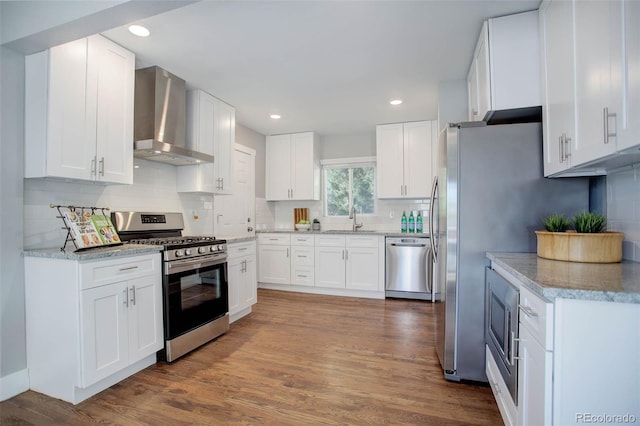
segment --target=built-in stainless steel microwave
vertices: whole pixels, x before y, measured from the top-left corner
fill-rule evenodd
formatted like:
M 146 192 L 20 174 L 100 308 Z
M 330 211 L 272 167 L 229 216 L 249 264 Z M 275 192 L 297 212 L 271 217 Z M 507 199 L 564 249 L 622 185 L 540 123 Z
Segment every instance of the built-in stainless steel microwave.
M 485 278 L 486 296 L 485 300 L 486 306 L 486 313 L 485 332 L 486 342 L 515 404 L 517 405 L 517 352 L 519 300 L 519 290 L 493 270 L 487 267 Z

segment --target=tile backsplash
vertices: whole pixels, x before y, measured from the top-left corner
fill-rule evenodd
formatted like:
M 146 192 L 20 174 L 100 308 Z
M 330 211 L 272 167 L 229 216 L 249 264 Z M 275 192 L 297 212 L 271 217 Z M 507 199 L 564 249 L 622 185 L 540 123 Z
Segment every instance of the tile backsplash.
M 631 168 L 607 175 L 607 209 L 608 229 L 614 231 L 623 232 L 625 235 L 623 243 L 623 259 L 636 261 L 640 262 L 640 163 Z
M 185 220 L 185 234 L 213 234 L 212 205 L 212 197 L 204 194 L 178 193 L 176 189 L 176 171 L 175 166 L 149 161 L 136 159 L 139 168 L 134 169 L 134 185 L 108 185 L 39 179 L 24 179 L 24 247 L 28 249 L 60 247 L 64 244 L 66 233 L 61 219 L 57 218 L 57 210 L 50 208 L 50 204 L 107 207 L 113 210 L 137 211 L 182 212 Z

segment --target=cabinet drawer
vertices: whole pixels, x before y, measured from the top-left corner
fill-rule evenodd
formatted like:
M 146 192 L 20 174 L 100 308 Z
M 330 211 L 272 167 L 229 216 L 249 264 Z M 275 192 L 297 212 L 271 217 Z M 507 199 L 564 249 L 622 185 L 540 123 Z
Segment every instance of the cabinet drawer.
M 527 327 L 535 339 L 547 350 L 553 350 L 553 304 L 544 300 L 522 285 L 520 291 L 520 300 L 519 321 L 521 325 Z
M 379 240 L 379 236 L 355 236 L 351 235 L 346 240 L 346 247 L 350 248 L 351 247 L 370 247 L 374 248 L 378 247 Z
M 313 246 L 314 244 L 314 235 L 308 234 L 310 235 L 297 235 L 297 234 L 291 236 L 291 245 L 304 246 Z
M 120 257 L 115 259 L 100 261 L 93 261 L 80 264 L 80 276 L 81 280 L 80 285 L 81 290 L 88 289 L 112 283 L 133 279 L 140 277 L 161 273 L 161 262 L 160 253 L 154 254 L 136 256 Z
M 292 272 L 291 276 L 292 284 L 297 285 L 314 286 L 314 270 L 313 266 L 296 266 L 292 268 Z
M 314 247 L 298 247 L 294 246 L 291 250 L 291 259 L 292 265 L 299 266 L 314 266 Z
M 329 234 L 324 235 L 317 235 L 315 239 L 315 246 L 318 247 L 329 246 L 340 247 L 344 247 L 346 239 L 345 235 Z
M 265 234 L 258 234 L 258 244 L 279 245 L 290 245 L 290 234 L 286 233 L 269 233 Z
M 248 241 L 250 242 L 237 243 L 233 243 L 228 245 L 228 259 L 230 260 L 242 256 L 250 254 L 256 254 L 256 245 L 255 241 Z

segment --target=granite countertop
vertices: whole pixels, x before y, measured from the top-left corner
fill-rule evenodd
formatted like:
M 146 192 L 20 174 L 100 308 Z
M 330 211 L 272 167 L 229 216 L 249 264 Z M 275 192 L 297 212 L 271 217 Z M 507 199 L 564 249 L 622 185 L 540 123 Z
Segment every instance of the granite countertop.
M 28 257 L 39 257 L 55 259 L 80 260 L 79 261 L 100 259 L 138 254 L 155 253 L 163 250 L 165 246 L 159 245 L 127 244 L 111 247 L 100 247 L 94 248 L 84 251 L 75 252 L 69 248 L 62 252 L 59 248 L 23 250 L 23 256 Z
M 373 235 L 391 237 L 414 237 L 429 238 L 429 233 L 401 233 L 397 231 L 383 230 L 362 230 L 354 231 L 350 229 L 344 230 L 333 229 L 316 231 L 312 230 L 300 230 L 280 228 L 257 230 L 256 233 L 289 233 L 312 234 L 348 234 Z
M 226 240 L 228 245 L 229 244 L 238 243 L 251 241 L 256 240 L 256 236 L 245 236 L 241 237 L 232 237 L 228 238 L 226 237 L 222 237 L 222 239 Z
M 534 253 L 501 253 L 491 252 L 486 255 L 491 261 L 500 266 L 520 280 L 526 287 L 535 293 L 551 301 L 556 298 L 580 299 L 626 303 L 640 303 L 640 263 L 629 261 L 619 263 L 601 264 L 558 261 L 540 258 Z

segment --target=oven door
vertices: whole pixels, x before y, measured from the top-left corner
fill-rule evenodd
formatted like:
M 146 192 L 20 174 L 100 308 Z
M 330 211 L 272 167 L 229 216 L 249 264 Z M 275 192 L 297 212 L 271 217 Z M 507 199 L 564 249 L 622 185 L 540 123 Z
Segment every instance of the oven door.
M 516 344 L 518 337 L 518 314 L 519 290 L 493 270 L 487 267 L 485 280 L 486 286 L 486 315 L 485 332 L 486 342 L 502 376 L 515 404 L 517 405 L 517 363 Z
M 192 330 L 225 315 L 228 311 L 228 288 L 226 254 L 206 256 L 196 259 L 166 262 L 163 288 L 165 315 L 164 314 L 165 340 L 171 340 Z

